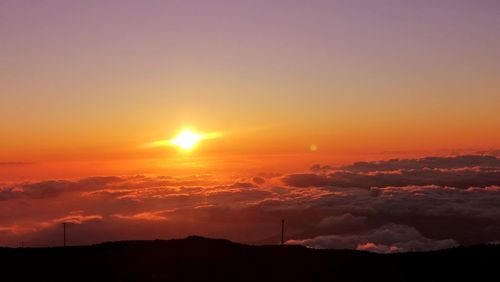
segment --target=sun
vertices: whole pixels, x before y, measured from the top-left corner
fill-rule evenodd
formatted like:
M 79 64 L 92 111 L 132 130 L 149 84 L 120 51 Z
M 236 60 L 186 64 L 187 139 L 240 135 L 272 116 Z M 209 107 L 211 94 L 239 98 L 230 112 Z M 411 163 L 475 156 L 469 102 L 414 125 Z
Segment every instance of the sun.
M 143 144 L 141 147 L 146 148 L 169 147 L 173 146 L 177 147 L 181 151 L 189 152 L 195 148 L 202 141 L 214 139 L 221 137 L 225 133 L 218 131 L 220 132 L 201 132 L 193 130 L 190 128 L 185 128 L 173 138 L 154 141 L 152 142 Z
M 196 133 L 191 130 L 187 129 L 186 129 L 181 132 L 173 139 L 169 142 L 173 145 L 177 146 L 183 150 L 189 150 L 193 149 L 202 138 L 202 135 Z

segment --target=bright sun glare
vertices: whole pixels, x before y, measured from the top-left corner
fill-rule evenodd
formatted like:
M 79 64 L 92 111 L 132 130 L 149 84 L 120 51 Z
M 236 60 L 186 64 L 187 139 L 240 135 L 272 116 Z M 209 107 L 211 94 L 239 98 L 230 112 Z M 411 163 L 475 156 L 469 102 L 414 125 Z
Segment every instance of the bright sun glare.
M 145 148 L 157 147 L 174 146 L 178 148 L 183 151 L 190 151 L 196 147 L 200 141 L 205 140 L 213 139 L 221 137 L 224 134 L 221 132 L 198 132 L 188 128 L 183 129 L 178 135 L 171 139 L 167 139 L 155 141 L 150 143 L 144 144 Z
M 175 138 L 171 140 L 171 144 L 175 145 L 184 150 L 189 150 L 193 148 L 202 138 L 202 136 L 188 129 L 187 129 L 185 130 L 184 130 L 180 133 Z

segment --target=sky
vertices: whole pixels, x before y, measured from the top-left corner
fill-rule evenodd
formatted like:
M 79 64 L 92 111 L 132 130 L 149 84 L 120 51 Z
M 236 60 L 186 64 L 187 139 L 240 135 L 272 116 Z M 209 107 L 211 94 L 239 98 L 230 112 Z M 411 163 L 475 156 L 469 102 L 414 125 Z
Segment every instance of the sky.
M 240 1 L 126 1 L 0 1 L 0 202 L 0 245 L 17 245 L 20 240 L 32 241 L 33 245 L 54 245 L 53 235 L 59 223 L 69 219 L 90 235 L 74 241 L 79 244 L 118 239 L 144 239 L 201 234 L 255 243 L 271 239 L 274 221 L 285 215 L 296 220 L 290 243 L 332 247 L 369 248 L 384 252 L 408 250 L 407 242 L 372 242 L 387 230 L 422 243 L 420 249 L 499 239 L 468 235 L 458 221 L 447 235 L 417 224 L 413 200 L 433 203 L 454 201 L 456 205 L 425 220 L 440 222 L 446 215 L 458 219 L 459 202 L 490 194 L 494 202 L 500 180 L 497 152 L 500 146 L 500 32 L 500 2 L 492 0 L 378 1 Z M 400 195 L 403 215 L 387 217 L 375 203 L 386 198 L 370 199 L 379 189 L 386 189 L 379 195 Z M 388 170 L 344 171 L 345 167 L 361 161 L 372 164 L 393 159 L 405 160 Z M 326 210 L 321 199 L 337 201 L 335 197 L 356 199 L 357 209 Z M 195 147 L 185 150 L 174 141 L 183 132 L 193 132 L 199 139 Z M 234 208 L 251 222 L 236 228 L 228 228 L 238 220 L 222 214 Z M 448 165 L 415 168 L 411 164 L 434 156 Z M 359 229 L 320 227 L 331 222 L 357 221 Z M 492 206 L 473 206 L 472 214 L 499 212 Z M 310 227 L 298 215 L 303 209 L 318 226 Z M 476 161 L 447 167 L 465 154 Z M 493 228 L 489 214 L 479 228 Z M 450 173 L 448 182 L 431 173 Z M 198 223 L 213 216 L 214 224 L 207 226 Z M 138 223 L 148 232 L 133 231 Z M 168 227 L 153 230 L 159 221 Z

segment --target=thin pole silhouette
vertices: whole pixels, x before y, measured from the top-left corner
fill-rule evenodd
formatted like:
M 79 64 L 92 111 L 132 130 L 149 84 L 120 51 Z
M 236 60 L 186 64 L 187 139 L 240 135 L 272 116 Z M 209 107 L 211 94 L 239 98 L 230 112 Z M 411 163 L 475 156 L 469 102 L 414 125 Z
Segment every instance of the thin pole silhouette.
M 63 227 L 63 246 L 66 247 L 66 224 L 68 223 L 64 222 L 62 223 Z
M 284 221 L 285 223 L 284 219 L 282 219 L 281 238 L 281 245 L 284 245 Z

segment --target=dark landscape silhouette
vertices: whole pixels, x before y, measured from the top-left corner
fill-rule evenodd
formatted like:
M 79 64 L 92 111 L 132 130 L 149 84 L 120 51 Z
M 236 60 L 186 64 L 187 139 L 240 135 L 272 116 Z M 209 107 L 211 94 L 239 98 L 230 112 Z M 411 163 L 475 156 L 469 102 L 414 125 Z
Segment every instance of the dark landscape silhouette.
M 226 240 L 193 236 L 183 239 L 144 241 L 132 241 L 110 242 L 88 246 L 37 248 L 0 248 L 0 262 L 2 274 L 2 281 L 457 281 L 494 281 L 497 274 L 496 265 L 500 258 L 500 245 L 483 245 L 454 248 L 440 251 L 388 254 L 380 254 L 351 250 L 318 250 L 295 245 L 269 245 L 255 246 L 236 243 Z

